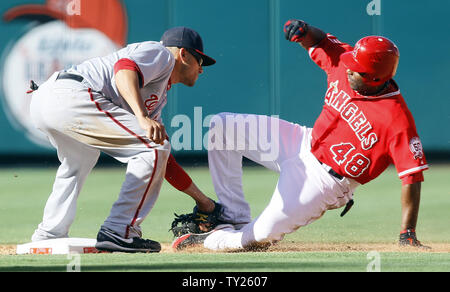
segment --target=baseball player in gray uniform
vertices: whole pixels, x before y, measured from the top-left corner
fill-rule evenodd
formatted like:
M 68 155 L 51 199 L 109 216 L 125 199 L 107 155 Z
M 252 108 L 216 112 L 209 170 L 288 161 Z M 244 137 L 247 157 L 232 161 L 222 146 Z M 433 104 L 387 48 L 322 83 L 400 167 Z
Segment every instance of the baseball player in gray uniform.
M 165 32 L 160 42 L 149 41 L 131 44 L 107 56 L 91 59 L 66 71 L 56 72 L 33 93 L 30 111 L 31 117 L 37 128 L 43 131 L 56 149 L 61 164 L 57 172 L 52 192 L 46 204 L 42 221 L 32 236 L 32 241 L 68 237 L 69 229 L 75 217 L 77 199 L 86 178 L 96 163 L 102 151 L 127 165 L 126 175 L 117 200 L 112 207 L 109 217 L 103 223 L 97 236 L 97 250 L 135 252 L 159 252 L 161 247 L 158 242 L 143 238 L 140 226 L 154 205 L 158 197 L 164 177 L 175 187 L 193 197 L 199 208 L 207 212 L 214 209 L 214 203 L 201 192 L 170 154 L 170 144 L 161 119 L 161 112 L 167 101 L 167 91 L 178 82 L 193 87 L 205 66 L 213 65 L 216 61 L 203 53 L 203 41 L 198 33 L 186 27 L 176 27 Z

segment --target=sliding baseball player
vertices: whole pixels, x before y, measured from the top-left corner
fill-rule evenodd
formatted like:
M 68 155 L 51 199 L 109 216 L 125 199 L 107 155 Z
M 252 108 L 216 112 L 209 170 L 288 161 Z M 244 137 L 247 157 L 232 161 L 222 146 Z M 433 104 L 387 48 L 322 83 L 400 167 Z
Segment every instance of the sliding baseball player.
M 257 245 L 265 245 L 282 240 L 284 236 L 318 219 L 328 210 L 347 206 L 345 212 L 351 207 L 354 192 L 357 187 L 378 177 L 392 162 L 395 166 L 402 183 L 401 191 L 402 215 L 400 238 L 401 245 L 422 246 L 415 233 L 419 209 L 421 184 L 424 179 L 422 173 L 428 167 L 413 118 L 394 79 L 399 61 L 399 50 L 393 42 L 381 36 L 369 36 L 358 41 L 354 47 L 340 41 L 335 37 L 300 20 L 289 20 L 284 27 L 286 39 L 302 46 L 308 52 L 310 57 L 327 75 L 328 89 L 325 94 L 323 110 L 312 128 L 265 116 L 222 113 L 212 119 L 210 131 L 209 165 L 216 193 L 225 211 L 216 223 L 217 227 L 211 231 L 199 234 L 190 233 L 177 237 L 172 246 L 178 249 L 201 243 L 207 248 L 215 250 L 253 247 Z M 269 204 L 257 218 L 252 220 L 249 205 L 245 200 L 242 184 L 242 160 L 243 156 L 279 173 L 279 179 Z M 271 149 L 279 155 L 269 155 L 263 147 L 254 148 L 262 141 L 261 137 L 271 137 L 275 142 Z M 253 121 L 257 128 L 251 130 L 235 131 L 237 121 Z

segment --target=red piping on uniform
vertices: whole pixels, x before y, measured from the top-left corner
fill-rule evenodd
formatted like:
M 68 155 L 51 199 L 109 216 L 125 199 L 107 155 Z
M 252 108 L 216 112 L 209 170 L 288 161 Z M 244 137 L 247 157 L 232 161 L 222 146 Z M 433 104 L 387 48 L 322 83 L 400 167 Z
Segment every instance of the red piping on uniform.
M 91 101 L 94 102 L 98 110 L 106 115 L 118 125 L 123 129 L 140 140 L 146 147 L 152 149 L 152 148 L 148 142 L 143 138 L 132 131 L 125 126 L 117 120 L 108 112 L 103 110 L 98 103 L 94 100 L 91 88 L 88 88 L 88 92 L 90 96 Z M 152 183 L 157 166 L 158 154 L 158 152 L 155 148 L 155 159 L 154 166 L 150 180 L 148 185 L 147 186 L 136 212 L 130 225 L 127 226 L 126 231 L 125 238 L 128 238 L 129 234 L 129 227 L 134 225 L 136 221 L 143 204 L 146 198 L 148 190 L 149 190 L 150 186 Z
M 104 113 L 119 126 L 127 132 L 135 137 L 143 143 L 148 148 L 152 149 L 153 147 L 142 137 L 138 135 L 129 129 L 112 116 L 109 112 L 103 110 L 100 106 L 94 99 L 92 93 L 92 89 L 90 88 L 88 88 L 88 93 L 89 91 L 91 101 L 95 103 L 96 106 L 99 111 Z
M 147 193 L 152 183 L 157 166 L 158 158 L 158 152 L 155 148 L 155 158 L 154 165 L 151 177 L 143 196 L 137 209 L 132 221 L 130 225 L 127 226 L 126 231 L 125 238 L 127 239 L 129 235 L 129 228 L 134 225 L 138 217 L 140 211 L 145 200 L 147 196 Z

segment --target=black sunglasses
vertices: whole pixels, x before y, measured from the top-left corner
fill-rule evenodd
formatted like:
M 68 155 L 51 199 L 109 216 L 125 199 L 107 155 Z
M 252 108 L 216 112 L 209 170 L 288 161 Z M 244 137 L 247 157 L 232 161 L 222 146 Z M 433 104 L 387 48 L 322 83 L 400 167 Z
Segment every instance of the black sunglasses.
M 200 66 L 202 66 L 203 62 L 203 59 L 199 53 L 198 53 L 193 49 L 189 48 L 185 48 L 190 54 L 194 56 L 194 57 L 197 61 Z

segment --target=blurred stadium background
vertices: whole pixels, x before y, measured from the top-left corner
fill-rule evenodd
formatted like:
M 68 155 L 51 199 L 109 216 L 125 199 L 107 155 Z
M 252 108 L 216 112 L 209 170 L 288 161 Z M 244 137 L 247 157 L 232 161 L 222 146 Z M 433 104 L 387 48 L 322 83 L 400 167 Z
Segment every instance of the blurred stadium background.
M 282 26 L 287 19 L 300 18 L 336 36 L 342 41 L 352 44 L 365 35 L 378 34 L 392 39 L 400 48 L 401 60 L 396 79 L 414 117 L 428 158 L 434 162 L 448 160 L 450 155 L 449 107 L 450 77 L 450 39 L 446 37 L 448 28 L 447 16 L 450 6 L 449 0 L 424 1 L 420 0 L 351 0 L 343 1 L 325 0 L 308 2 L 293 0 L 235 0 L 221 1 L 199 0 L 46 0 L 9 0 L 0 2 L 0 12 L 3 18 L 0 24 L 1 78 L 0 97 L 0 166 L 33 164 L 43 166 L 58 163 L 55 153 L 29 124 L 28 103 L 30 96 L 25 94 L 31 78 L 41 84 L 54 71 L 89 57 L 106 53 L 125 44 L 147 40 L 159 40 L 163 32 L 170 27 L 181 25 L 193 28 L 202 35 L 206 52 L 217 60 L 217 65 L 206 69 L 194 89 L 176 85 L 169 93 L 169 101 L 163 116 L 169 135 L 173 135 L 183 125 L 177 117 L 189 117 L 191 136 L 174 147 L 175 156 L 187 162 L 204 162 L 206 155 L 201 139 L 208 129 L 202 125 L 208 115 L 224 111 L 277 115 L 283 119 L 312 127 L 321 109 L 326 88 L 325 75 L 309 58 L 304 50 L 284 40 Z M 99 165 L 113 163 L 109 157 L 102 157 Z

